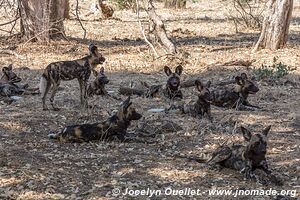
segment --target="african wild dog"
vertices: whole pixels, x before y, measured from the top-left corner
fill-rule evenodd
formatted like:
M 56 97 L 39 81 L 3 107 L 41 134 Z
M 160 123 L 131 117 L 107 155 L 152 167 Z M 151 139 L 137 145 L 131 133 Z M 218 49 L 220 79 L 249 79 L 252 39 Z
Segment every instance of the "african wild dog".
M 22 79 L 19 77 L 17 75 L 14 71 L 13 73 L 12 64 L 11 64 L 7 67 L 3 67 L 2 69 L 2 73 L 3 73 L 0 79 L 0 83 L 7 83 L 14 84 L 20 82 Z
M 22 82 L 21 81 L 22 79 L 14 72 L 11 64 L 7 67 L 3 67 L 2 70 L 3 74 L 0 79 L 0 95 L 8 97 L 16 95 L 30 95 L 39 94 L 38 89 L 39 88 L 29 88 L 28 84 L 22 85 L 22 86 L 16 83 Z
M 109 79 L 107 77 L 104 73 L 104 67 L 101 67 L 98 75 L 93 82 L 88 85 L 87 90 L 87 96 L 90 97 L 94 95 L 106 95 L 108 94 L 105 88 L 105 85 L 109 83 Z
M 109 18 L 113 16 L 114 10 L 111 5 L 109 5 L 108 1 L 104 0 L 98 0 L 100 8 L 101 8 L 101 11 L 104 18 Z
M 109 83 L 109 79 L 107 77 L 104 73 L 104 69 L 102 66 L 98 75 L 93 82 L 89 83 L 87 89 L 87 96 L 90 97 L 94 96 L 95 95 L 101 95 L 105 96 L 110 97 L 117 100 L 121 100 L 121 98 L 120 98 L 108 93 L 109 92 L 105 89 L 105 85 Z
M 259 89 L 255 83 L 248 79 L 247 75 L 244 73 L 242 73 L 241 76 L 236 76 L 235 78 L 236 86 L 235 88 L 225 89 L 220 89 L 222 90 L 217 89 L 212 91 L 211 92 L 213 96 L 212 104 L 216 106 L 222 107 L 235 108 L 239 110 L 246 109 L 260 108 L 257 106 L 251 105 L 248 101 L 247 99 L 249 94 L 256 94 L 259 90 Z
M 144 90 L 140 90 L 131 88 L 121 87 L 120 88 L 119 93 L 125 95 L 131 95 L 133 94 L 146 97 L 147 98 L 158 96 L 164 96 L 170 99 L 174 99 L 177 98 L 182 99 L 183 95 L 182 96 L 182 92 L 180 89 L 180 75 L 182 74 L 183 68 L 180 64 L 179 66 L 177 66 L 174 73 L 173 73 L 171 69 L 167 66 L 164 67 L 164 71 L 168 78 L 166 85 L 156 85 L 148 86 L 147 84 L 143 85 L 148 89 Z
M 254 172 L 256 169 L 260 169 L 264 171 L 273 183 L 278 184 L 282 184 L 272 173 L 269 169 L 266 159 L 267 147 L 267 136 L 270 130 L 271 126 L 266 127 L 262 132 L 263 133 L 253 134 L 250 131 L 243 127 L 241 129 L 244 138 L 247 144 L 245 145 L 235 144 L 231 146 L 223 145 L 216 149 L 212 155 L 210 159 L 206 160 L 201 158 L 188 158 L 191 160 L 195 160 L 199 162 L 205 162 L 211 166 L 216 166 L 234 169 L 239 171 L 244 174 L 245 177 L 259 182 L 264 184 L 268 183 L 264 180 L 259 178 Z
M 51 105 L 54 110 L 60 110 L 54 106 L 54 97 L 57 91 L 61 81 L 67 81 L 77 79 L 79 83 L 80 89 L 80 94 L 81 106 L 87 106 L 86 95 L 87 82 L 89 78 L 92 70 L 95 76 L 97 76 L 97 73 L 94 68 L 99 64 L 104 64 L 105 60 L 101 53 L 98 52 L 98 48 L 94 45 L 92 43 L 89 47 L 89 55 L 86 56 L 80 59 L 75 60 L 71 61 L 65 61 L 55 62 L 48 65 L 44 71 L 40 81 L 40 90 L 42 97 L 43 110 L 47 110 L 45 102 L 46 97 L 52 84 L 53 85 L 50 100 Z
M 202 117 L 203 116 L 206 114 L 208 116 L 209 120 L 212 120 L 211 113 L 211 108 L 210 103 L 212 99 L 212 97 L 210 92 L 208 88 L 209 88 L 211 83 L 210 80 L 205 86 L 203 83 L 198 80 L 196 80 L 195 83 L 196 88 L 199 92 L 197 101 L 191 104 L 187 104 L 179 107 L 184 114 L 189 114 L 193 117 L 197 117 L 198 116 Z
M 61 131 L 60 133 L 56 134 L 50 134 L 47 136 L 51 139 L 57 139 L 64 142 L 86 142 L 96 140 L 101 140 L 110 141 L 116 139 L 122 141 L 126 140 L 125 135 L 126 137 L 126 132 L 132 120 L 138 120 L 143 116 L 137 112 L 132 106 L 132 102 L 130 102 L 130 97 L 128 97 L 122 104 L 120 108 L 118 109 L 117 113 L 112 116 L 107 120 L 103 122 L 91 124 L 87 124 L 68 126 Z
M 162 89 L 164 95 L 170 99 L 178 98 L 182 99 L 183 97 L 182 92 L 179 87 L 180 87 L 180 75 L 182 74 L 183 68 L 180 64 L 176 68 L 174 74 L 169 67 L 165 66 L 164 69 L 165 72 L 168 77 L 167 84 L 166 83 L 165 88 Z

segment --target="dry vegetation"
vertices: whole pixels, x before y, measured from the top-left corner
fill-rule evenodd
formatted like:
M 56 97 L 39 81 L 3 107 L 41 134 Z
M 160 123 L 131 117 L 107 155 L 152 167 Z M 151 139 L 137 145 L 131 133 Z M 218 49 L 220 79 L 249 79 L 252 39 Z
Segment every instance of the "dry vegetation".
M 16 45 L 16 52 L 19 56 L 1 54 L 0 66 L 6 66 L 11 63 L 16 67 L 19 75 L 32 86 L 38 85 L 42 68 L 54 61 L 79 58 L 87 52 L 87 45 L 91 41 L 98 45 L 107 59 L 104 65 L 106 73 L 111 81 L 106 88 L 116 93 L 120 84 L 129 85 L 130 81 L 145 80 L 150 83 L 161 83 L 167 79 L 161 69 L 165 65 L 175 68 L 176 64 L 182 63 L 184 67 L 183 80 L 193 76 L 203 77 L 204 81 L 216 82 L 229 79 L 242 72 L 246 72 L 251 76 L 253 67 L 271 63 L 276 55 L 284 64 L 299 68 L 274 84 L 264 81 L 257 82 L 261 90 L 258 94 L 249 98 L 251 102 L 264 108 L 262 111 L 243 112 L 213 107 L 212 113 L 215 123 L 173 113 L 168 114 L 147 112 L 148 109 L 166 107 L 170 103 L 157 99 L 144 99 L 137 97 L 133 98 L 134 105 L 144 116 L 146 122 L 159 129 L 166 123 L 171 121 L 180 125 L 183 129 L 175 132 L 162 130 L 156 137 L 154 144 L 131 143 L 101 143 L 66 144 L 50 141 L 46 133 L 60 129 L 66 125 L 103 120 L 118 106 L 119 102 L 105 97 L 96 97 L 89 101 L 97 107 L 88 113 L 79 111 L 79 87 L 76 81 L 62 82 L 63 90 L 58 92 L 56 99 L 62 110 L 58 112 L 43 112 L 40 96 L 27 96 L 11 105 L 0 105 L 0 199 L 115 199 L 110 192 L 114 187 L 123 188 L 157 189 L 168 187 L 179 189 L 186 187 L 200 189 L 204 191 L 213 188 L 249 188 L 297 189 L 299 195 L 300 167 L 299 149 L 300 135 L 300 17 L 300 3 L 295 1 L 294 15 L 291 27 L 289 44 L 287 48 L 273 52 L 265 50 L 252 54 L 251 49 L 258 36 L 258 31 L 248 30 L 235 34 L 234 24 L 226 20 L 228 3 L 217 0 L 210 1 L 200 0 L 195 3 L 188 2 L 187 9 L 183 11 L 162 9 L 162 4 L 156 4 L 159 13 L 165 21 L 168 33 L 176 43 L 180 52 L 186 52 L 186 57 L 171 60 L 165 57 L 153 60 L 149 49 L 142 40 L 135 14 L 131 11 L 115 11 L 115 19 L 95 21 L 87 18 L 82 22 L 88 31 L 87 40 L 82 40 L 82 31 L 77 20 L 69 20 L 65 22 L 67 41 L 54 41 L 49 44 L 21 43 L 1 37 L 0 49 Z M 255 132 L 270 124 L 272 128 L 270 135 L 267 159 L 275 174 L 284 180 L 284 187 L 269 186 L 265 187 L 243 179 L 242 175 L 231 170 L 211 171 L 203 164 L 176 159 L 171 156 L 178 152 L 196 155 L 203 151 L 209 152 L 228 139 L 232 142 L 242 140 L 239 131 L 232 135 L 235 123 L 248 127 Z M 237 59 L 256 60 L 250 68 L 239 66 L 223 66 L 219 64 Z M 193 88 L 183 90 L 187 101 L 196 98 Z M 225 199 L 227 198 L 208 197 L 204 194 L 196 199 Z M 86 0 L 79 2 L 87 9 L 89 5 Z M 132 131 L 143 122 L 131 125 Z M 167 199 L 181 199 L 175 196 Z M 249 199 L 249 197 L 240 197 L 239 199 Z M 140 15 L 145 19 L 145 12 Z M 0 23 L 7 20 L 1 18 Z M 29 70 L 21 69 L 28 66 Z

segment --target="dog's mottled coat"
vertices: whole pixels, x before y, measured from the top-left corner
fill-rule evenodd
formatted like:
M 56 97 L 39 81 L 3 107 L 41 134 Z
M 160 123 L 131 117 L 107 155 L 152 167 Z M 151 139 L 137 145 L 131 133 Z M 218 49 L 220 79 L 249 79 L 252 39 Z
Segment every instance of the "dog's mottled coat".
M 252 81 L 248 79 L 247 75 L 244 73 L 242 73 L 241 76 L 236 76 L 235 78 L 236 86 L 233 88 L 224 88 L 212 90 L 211 92 L 213 100 L 212 99 L 212 104 L 219 107 L 235 108 L 239 110 L 245 109 L 248 108 L 259 108 L 259 107 L 252 105 L 248 102 L 248 98 L 249 94 L 256 94 L 259 90 L 258 86 Z
M 114 140 L 116 139 L 120 141 L 124 141 L 125 139 L 127 128 L 129 127 L 132 120 L 138 120 L 143 116 L 137 112 L 132 106 L 132 102 L 130 102 L 130 97 L 128 97 L 123 103 L 118 110 L 118 112 L 105 121 L 97 123 L 76 125 L 68 126 L 60 132 L 56 134 L 50 134 L 47 136 L 51 139 L 57 139 L 63 142 L 85 142 L 97 140 L 108 141 Z
M 97 76 L 97 73 L 94 68 L 99 64 L 104 64 L 105 60 L 101 53 L 98 52 L 98 48 L 94 45 L 92 43 L 89 47 L 89 55 L 77 60 L 69 61 L 65 61 L 55 62 L 48 65 L 44 71 L 41 78 L 40 85 L 40 90 L 42 97 L 43 110 L 47 110 L 46 104 L 45 102 L 47 94 L 52 84 L 52 91 L 50 99 L 50 102 L 54 110 L 59 110 L 54 105 L 54 97 L 57 91 L 61 81 L 67 81 L 77 79 L 79 83 L 80 89 L 80 94 L 81 106 L 87 107 L 86 95 L 87 83 L 92 70 L 95 76 Z

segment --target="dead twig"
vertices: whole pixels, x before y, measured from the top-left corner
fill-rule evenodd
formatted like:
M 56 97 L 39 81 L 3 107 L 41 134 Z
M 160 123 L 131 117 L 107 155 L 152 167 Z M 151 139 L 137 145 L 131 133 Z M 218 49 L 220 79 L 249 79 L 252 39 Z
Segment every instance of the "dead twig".
M 1 24 L 0 25 L 1 26 L 3 26 L 13 23 L 19 19 L 21 17 L 19 17 L 15 18 L 15 19 L 5 23 Z
M 86 32 L 87 32 L 82 23 L 79 17 L 78 9 L 79 5 L 79 1 L 77 0 L 76 1 L 76 17 L 79 22 L 82 29 L 83 29 L 84 33 L 83 39 L 86 39 Z

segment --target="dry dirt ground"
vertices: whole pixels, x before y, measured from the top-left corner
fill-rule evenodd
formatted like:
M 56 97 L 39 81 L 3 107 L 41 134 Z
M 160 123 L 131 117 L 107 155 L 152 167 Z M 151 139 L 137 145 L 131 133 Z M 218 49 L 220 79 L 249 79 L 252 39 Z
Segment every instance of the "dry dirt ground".
M 5 66 L 12 63 L 23 80 L 33 86 L 38 85 L 42 70 L 49 62 L 79 58 L 87 53 L 87 46 L 91 41 L 98 45 L 107 60 L 103 65 L 110 80 L 107 89 L 117 94 L 119 86 L 142 80 L 152 83 L 162 83 L 167 79 L 162 70 L 165 64 L 174 69 L 179 62 L 184 66 L 183 80 L 195 76 L 202 77 L 204 82 L 210 80 L 214 83 L 223 80 L 228 80 L 242 72 L 253 75 L 253 68 L 265 64 L 270 64 L 276 55 L 282 63 L 299 69 L 274 83 L 263 81 L 258 82 L 260 90 L 257 95 L 249 97 L 251 102 L 265 108 L 261 111 L 240 111 L 212 108 L 213 124 L 205 119 L 196 119 L 175 113 L 149 113 L 147 109 L 167 107 L 170 103 L 164 99 L 144 99 L 140 97 L 133 97 L 134 106 L 143 114 L 144 119 L 137 123 L 133 123 L 130 129 L 135 130 L 143 121 L 150 124 L 155 132 L 165 123 L 173 122 L 181 126 L 183 130 L 173 131 L 161 130 L 157 132 L 154 144 L 132 143 L 109 143 L 99 142 L 76 144 L 68 144 L 51 141 L 47 138 L 47 133 L 71 124 L 100 121 L 106 119 L 113 110 L 117 108 L 120 102 L 106 97 L 97 97 L 90 99 L 90 103 L 96 106 L 94 110 L 82 113 L 79 108 L 79 89 L 77 81 L 61 82 L 62 90 L 56 95 L 56 102 L 61 108 L 60 112 L 42 111 L 40 96 L 25 96 L 20 100 L 10 105 L 0 105 L 0 199 L 148 199 L 147 196 L 132 197 L 128 196 L 113 197 L 111 192 L 113 188 L 154 189 L 163 189 L 169 187 L 176 189 L 188 188 L 202 190 L 201 196 L 157 196 L 152 199 L 233 199 L 233 196 L 208 196 L 208 189 L 278 189 L 297 190 L 299 198 L 300 176 L 299 144 L 300 140 L 300 67 L 300 4 L 296 0 L 290 34 L 290 39 L 287 48 L 276 51 L 262 50 L 256 53 L 251 53 L 251 49 L 258 36 L 258 31 L 244 29 L 237 34 L 232 23 L 226 19 L 229 5 L 222 1 L 214 0 L 210 1 L 200 0 L 195 3 L 188 2 L 188 9 L 183 11 L 162 9 L 162 4 L 156 4 L 159 13 L 165 21 L 168 34 L 176 44 L 180 52 L 185 52 L 188 57 L 171 59 L 164 57 L 153 59 L 148 47 L 142 40 L 135 14 L 131 11 L 116 11 L 114 20 L 91 20 L 94 16 L 85 19 L 83 23 L 87 30 L 87 39 L 81 39 L 83 34 L 78 22 L 74 20 L 67 20 L 65 24 L 68 41 L 57 41 L 47 44 L 21 43 L 1 37 L 0 49 L 16 45 L 15 53 L 19 56 L 1 54 L 0 65 Z M 174 159 L 172 155 L 180 153 L 198 155 L 202 152 L 211 152 L 220 144 L 227 140 L 231 142 L 242 142 L 240 131 L 233 127 L 243 125 L 256 133 L 268 125 L 272 125 L 269 141 L 267 158 L 271 168 L 284 182 L 284 186 L 280 187 L 272 185 L 264 186 L 243 179 L 242 175 L 232 170 L 215 171 L 208 169 L 206 165 L 179 159 Z M 251 67 L 217 65 L 234 59 L 256 60 Z M 186 101 L 197 98 L 195 90 L 192 88 L 183 90 Z M 241 196 L 236 199 L 255 199 L 255 197 Z M 81 1 L 84 8 L 88 9 L 88 1 Z M 272 199 L 269 195 L 257 199 Z M 146 14 L 141 12 L 142 21 Z M 2 17 L 0 23 L 7 21 Z

